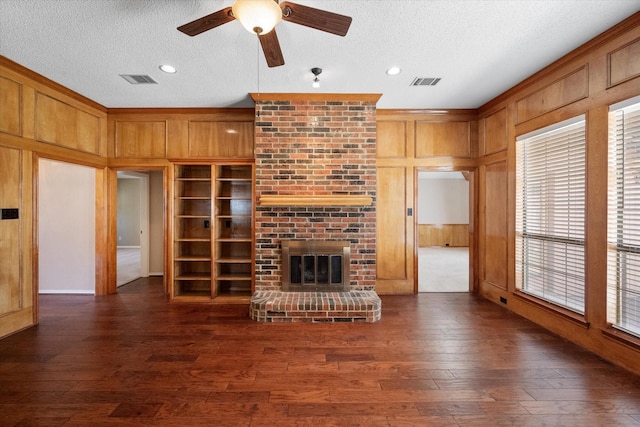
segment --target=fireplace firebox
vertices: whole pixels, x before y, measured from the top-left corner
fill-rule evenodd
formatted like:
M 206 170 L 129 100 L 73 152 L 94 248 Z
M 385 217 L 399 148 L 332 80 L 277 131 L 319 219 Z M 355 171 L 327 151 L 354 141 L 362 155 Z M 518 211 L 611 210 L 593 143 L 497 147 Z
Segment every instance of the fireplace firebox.
M 287 292 L 346 292 L 350 290 L 350 241 L 336 241 L 314 240 L 298 241 L 288 240 L 281 242 L 282 250 L 282 274 L 283 290 Z

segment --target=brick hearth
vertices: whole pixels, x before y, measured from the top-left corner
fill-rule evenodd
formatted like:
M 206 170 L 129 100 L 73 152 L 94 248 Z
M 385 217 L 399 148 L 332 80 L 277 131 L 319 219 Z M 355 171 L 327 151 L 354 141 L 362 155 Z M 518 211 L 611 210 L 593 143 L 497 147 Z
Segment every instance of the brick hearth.
M 381 319 L 381 301 L 377 294 L 373 291 L 327 292 L 297 292 L 259 291 L 254 294 L 251 301 L 250 316 L 253 320 L 267 322 L 374 322 Z

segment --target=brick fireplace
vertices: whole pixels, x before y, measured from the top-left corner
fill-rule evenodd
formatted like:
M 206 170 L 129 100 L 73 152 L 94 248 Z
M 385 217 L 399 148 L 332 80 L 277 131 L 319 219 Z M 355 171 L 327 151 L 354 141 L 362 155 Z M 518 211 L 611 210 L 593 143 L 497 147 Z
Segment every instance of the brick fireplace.
M 380 301 L 375 292 L 376 262 L 376 131 L 375 104 L 380 95 L 254 94 L 256 115 L 255 142 L 257 207 L 256 212 L 256 282 L 250 310 L 252 319 L 262 321 L 377 321 L 380 317 Z M 344 292 L 287 292 L 283 291 L 282 241 L 312 241 L 348 241 L 350 252 L 350 273 Z

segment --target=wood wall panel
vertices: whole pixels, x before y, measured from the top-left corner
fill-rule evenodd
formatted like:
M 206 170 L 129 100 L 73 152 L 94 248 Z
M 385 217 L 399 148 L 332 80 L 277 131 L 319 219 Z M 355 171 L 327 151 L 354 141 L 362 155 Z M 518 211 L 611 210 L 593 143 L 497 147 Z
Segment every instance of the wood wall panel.
M 15 312 L 21 308 L 21 296 L 22 286 L 20 274 L 20 261 L 21 251 L 20 228 L 21 224 L 20 219 L 12 219 L 8 220 L 0 220 L 0 296 L 0 316 Z M 0 147 L 0 208 L 20 208 L 21 169 L 21 152 L 18 150 Z
M 460 122 L 450 121 L 452 122 L 416 122 L 416 129 L 415 154 L 416 158 L 422 158 L 440 156 L 463 157 L 470 157 L 471 153 L 470 123 L 468 121 Z
M 377 121 L 377 134 L 376 157 L 379 158 L 404 158 L 407 154 L 407 130 L 406 132 L 407 122 L 403 121 Z
M 92 154 L 100 154 L 101 124 L 100 118 L 42 93 L 38 92 L 36 96 L 35 112 L 36 140 Z
M 417 254 L 416 247 L 419 243 L 420 227 L 417 223 L 417 217 L 408 215 L 408 209 L 413 208 L 415 213 L 417 170 L 460 170 L 473 171 L 477 167 L 478 141 L 477 110 L 376 110 L 377 130 L 377 147 L 376 160 L 378 176 L 378 191 L 376 200 L 378 237 L 377 242 L 377 270 L 376 291 L 381 294 L 404 294 L 417 292 Z M 467 228 L 465 235 L 467 245 L 474 244 Z M 458 242 L 449 236 L 448 242 Z M 474 248 L 470 248 L 470 254 L 475 254 Z M 476 261 L 471 259 L 469 263 L 475 265 Z
M 21 93 L 22 85 L 19 83 L 4 77 L 0 77 L 0 106 L 2 106 L 2 111 L 0 115 L 0 132 L 3 132 L 15 135 L 21 135 Z
M 483 146 L 484 154 L 490 154 L 505 150 L 507 149 L 507 122 L 506 109 L 504 108 L 488 116 L 484 120 L 484 142 Z
M 636 39 L 635 41 L 612 52 L 608 56 L 609 79 L 608 86 L 613 86 L 635 77 L 640 76 L 640 39 Z
M 254 158 L 254 122 L 210 121 L 190 121 L 188 142 L 189 148 L 189 156 L 199 158 Z
M 408 280 L 406 240 L 407 232 L 405 221 L 406 190 L 405 167 L 385 167 L 378 168 L 377 175 L 377 258 L 377 279 L 391 279 Z
M 585 98 L 589 96 L 589 79 L 588 66 L 585 65 L 520 100 L 516 102 L 517 118 L 518 123 L 521 123 Z
M 418 224 L 418 235 L 419 247 L 443 246 L 458 247 L 469 247 L 469 224 Z
M 159 159 L 166 158 L 167 125 L 166 121 L 115 121 L 115 158 L 146 158 Z
M 484 269 L 484 280 L 502 289 L 507 290 L 507 200 L 507 161 L 500 161 L 486 166 L 484 200 L 485 211 L 484 216 L 484 251 L 483 255 Z

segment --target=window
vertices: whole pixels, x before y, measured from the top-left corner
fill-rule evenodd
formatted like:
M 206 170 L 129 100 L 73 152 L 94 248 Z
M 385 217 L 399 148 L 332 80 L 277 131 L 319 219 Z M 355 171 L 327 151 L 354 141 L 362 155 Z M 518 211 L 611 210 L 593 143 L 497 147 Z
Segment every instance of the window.
M 516 151 L 516 287 L 523 292 L 584 315 L 584 242 L 585 200 L 585 122 L 584 115 L 570 120 L 550 126 L 517 138 Z
M 617 328 L 640 337 L 640 97 L 611 107 L 609 121 L 609 172 L 608 245 L 607 316 L 610 323 Z

